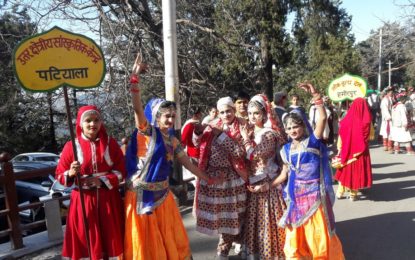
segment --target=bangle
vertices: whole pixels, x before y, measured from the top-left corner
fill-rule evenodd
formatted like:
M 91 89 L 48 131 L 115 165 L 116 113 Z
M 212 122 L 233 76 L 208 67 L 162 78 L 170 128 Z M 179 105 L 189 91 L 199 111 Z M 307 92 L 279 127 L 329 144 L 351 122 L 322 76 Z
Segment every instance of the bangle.
M 323 100 L 320 98 L 315 100 L 314 101 L 314 105 L 322 105 L 323 104 Z
M 134 93 L 138 93 L 141 91 L 137 88 L 135 88 L 131 87 L 130 90 L 130 92 Z
M 315 93 L 317 94 L 313 95 L 313 99 L 316 100 L 317 99 L 321 99 L 321 94 L 319 93 Z
M 133 74 L 132 74 L 130 78 L 130 83 L 133 84 L 138 84 L 140 80 L 141 79 L 137 76 L 139 75 Z

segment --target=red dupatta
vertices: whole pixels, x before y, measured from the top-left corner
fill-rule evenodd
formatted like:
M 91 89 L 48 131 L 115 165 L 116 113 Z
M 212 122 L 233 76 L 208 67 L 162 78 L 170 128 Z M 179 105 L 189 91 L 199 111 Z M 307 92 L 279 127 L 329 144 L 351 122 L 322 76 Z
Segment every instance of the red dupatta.
M 339 134 L 341 139 L 342 145 L 340 155 L 342 164 L 344 164 L 348 161 L 358 156 L 364 152 L 367 148 L 368 144 L 368 140 L 370 132 L 371 114 L 367 103 L 365 99 L 361 98 L 358 98 L 353 101 L 345 117 L 340 121 Z

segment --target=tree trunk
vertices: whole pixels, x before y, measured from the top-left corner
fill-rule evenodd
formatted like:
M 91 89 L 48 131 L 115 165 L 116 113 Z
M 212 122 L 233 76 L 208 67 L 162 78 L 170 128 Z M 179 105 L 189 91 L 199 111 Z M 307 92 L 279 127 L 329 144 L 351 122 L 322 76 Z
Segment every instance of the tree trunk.
M 48 149 L 49 150 L 55 153 L 58 153 L 58 151 L 55 133 L 54 122 L 53 118 L 52 99 L 52 95 L 49 91 L 47 94 L 47 98 L 49 109 L 49 113 L 50 127 L 49 129 L 50 133 L 49 135 L 50 139 L 50 143 Z
M 270 101 L 273 99 L 273 87 L 272 66 L 272 56 L 270 53 L 270 49 L 268 40 L 266 36 L 264 35 L 261 40 L 261 56 L 263 73 L 264 83 L 263 87 L 263 91 Z

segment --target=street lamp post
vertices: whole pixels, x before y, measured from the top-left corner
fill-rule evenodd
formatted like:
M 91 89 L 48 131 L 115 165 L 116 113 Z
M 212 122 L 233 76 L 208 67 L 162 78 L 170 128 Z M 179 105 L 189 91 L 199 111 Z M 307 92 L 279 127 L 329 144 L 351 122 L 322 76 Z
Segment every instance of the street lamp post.
M 378 76 L 378 81 L 377 88 L 380 93 L 381 89 L 381 78 L 382 56 L 382 29 L 380 29 L 379 40 L 379 59 Z

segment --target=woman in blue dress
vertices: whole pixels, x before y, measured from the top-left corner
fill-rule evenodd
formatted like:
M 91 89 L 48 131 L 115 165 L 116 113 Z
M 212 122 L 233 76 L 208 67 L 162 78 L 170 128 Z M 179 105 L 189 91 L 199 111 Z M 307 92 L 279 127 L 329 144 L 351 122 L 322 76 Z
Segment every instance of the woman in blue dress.
M 273 187 L 287 181 L 283 194 L 287 207 L 278 225 L 286 228 L 286 236 L 284 252 L 287 259 L 344 259 L 341 243 L 335 232 L 333 208 L 334 198 L 331 171 L 327 154 L 327 149 L 321 140 L 326 118 L 326 114 L 321 96 L 310 83 L 300 83 L 299 87 L 312 94 L 314 102 L 321 116 L 316 123 L 316 127 L 313 131 L 306 118 L 305 114 L 298 111 L 289 112 L 284 118 L 284 125 L 287 135 L 292 141 L 283 146 L 280 152 L 284 165 L 281 173 L 273 183 Z

